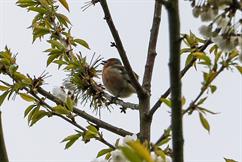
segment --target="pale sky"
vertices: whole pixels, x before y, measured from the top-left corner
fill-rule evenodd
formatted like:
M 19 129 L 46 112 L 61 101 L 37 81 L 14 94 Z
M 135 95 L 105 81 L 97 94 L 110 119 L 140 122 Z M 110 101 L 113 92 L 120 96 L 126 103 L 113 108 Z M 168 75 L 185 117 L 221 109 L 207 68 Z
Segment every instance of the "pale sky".
M 185 162 L 224 162 L 223 157 L 234 159 L 238 161 L 242 161 L 241 118 L 242 100 L 242 79 L 240 74 L 235 69 L 233 72 L 227 71 L 217 78 L 215 82 L 218 87 L 217 92 L 209 97 L 204 106 L 215 112 L 221 112 L 217 115 L 206 115 L 211 127 L 210 135 L 201 126 L 197 112 L 184 118 L 185 158 Z M 28 127 L 27 120 L 23 118 L 24 110 L 29 104 L 17 97 L 14 101 L 6 101 L 1 107 L 5 140 L 10 162 L 48 162 L 52 161 L 65 162 L 88 162 L 95 158 L 99 150 L 107 147 L 97 141 L 92 141 L 86 145 L 80 140 L 73 145 L 70 149 L 64 151 L 64 145 L 59 142 L 69 135 L 74 133 L 75 127 L 56 117 L 50 118 L 45 118 L 31 128 Z M 55 86 L 61 85 L 62 79 L 65 78 L 65 73 L 57 70 L 56 66 L 52 65 L 46 68 L 47 54 L 42 52 L 49 47 L 47 43 L 37 41 L 32 45 L 32 34 L 31 29 L 27 29 L 30 25 L 34 15 L 15 5 L 16 0 L 0 0 L 0 51 L 6 45 L 12 49 L 13 53 L 18 53 L 17 58 L 19 69 L 22 73 L 39 76 L 45 70 L 53 76 L 45 80 L 48 84 L 44 86 L 49 92 Z M 151 26 L 153 11 L 153 1 L 145 0 L 109 0 L 108 2 L 116 25 L 133 68 L 142 77 L 148 46 L 149 32 Z M 86 0 L 68 0 L 71 12 L 67 13 L 61 6 L 60 9 L 69 17 L 73 25 L 72 30 L 73 36 L 84 39 L 90 44 L 91 51 L 79 47 L 76 51 L 80 50 L 85 55 L 91 58 L 91 54 L 95 53 L 101 55 L 105 58 L 115 57 L 119 57 L 115 49 L 110 47 L 110 43 L 113 39 L 106 23 L 103 18 L 103 13 L 99 4 L 82 12 L 81 8 Z M 164 9 L 162 15 L 156 62 L 154 74 L 152 82 L 152 103 L 154 103 L 165 90 L 169 87 L 168 58 L 168 30 L 167 15 Z M 102 111 L 101 118 L 106 121 L 118 126 L 137 133 L 139 129 L 138 116 L 138 112 L 128 111 L 127 114 L 120 114 L 120 110 L 114 108 L 111 112 L 104 110 Z M 201 68 L 196 72 L 194 69 L 190 70 L 183 80 L 183 95 L 187 100 L 188 105 L 199 92 L 202 79 Z M 198 34 L 198 28 L 201 24 L 200 21 L 191 16 L 191 11 L 189 1 L 181 1 L 180 8 L 182 33 L 191 31 Z M 152 128 L 152 141 L 156 141 L 165 128 L 169 125 L 170 119 L 169 109 L 163 105 L 154 117 Z M 104 133 L 104 137 L 114 143 L 118 136 L 108 133 Z M 134 95 L 126 101 L 137 102 L 136 96 Z M 92 113 L 87 107 L 79 106 L 80 108 Z M 80 120 L 81 124 L 86 125 L 85 120 Z

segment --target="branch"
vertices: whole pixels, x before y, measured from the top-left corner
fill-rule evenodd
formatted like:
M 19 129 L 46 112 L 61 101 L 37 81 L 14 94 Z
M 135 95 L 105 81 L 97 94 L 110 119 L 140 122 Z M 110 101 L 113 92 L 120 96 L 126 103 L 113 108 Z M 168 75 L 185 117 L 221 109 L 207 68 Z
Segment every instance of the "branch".
M 52 111 L 51 112 L 52 114 L 57 116 L 63 119 L 73 125 L 78 128 L 84 132 L 88 131 L 83 127 L 77 123 L 76 122 L 75 120 L 72 120 L 60 114 L 56 113 Z M 45 106 L 50 110 L 52 110 L 52 107 L 45 102 L 36 94 L 32 91 L 30 91 L 26 88 L 24 88 L 24 89 L 36 98 L 40 103 L 41 104 Z M 103 136 L 98 136 L 100 137 L 96 137 L 95 139 L 110 147 L 111 148 L 115 148 L 115 146 L 114 146 L 104 139 Z
M 150 111 L 149 116 L 150 117 L 152 117 L 154 114 L 156 112 L 163 102 L 159 100 L 162 98 L 167 98 L 169 96 L 170 92 L 170 88 L 169 88 L 165 91 L 166 92 L 162 94 L 159 99 L 154 105 Z M 185 66 L 180 73 L 181 78 L 185 75 L 187 71 L 191 68 L 196 61 L 198 59 L 194 58 L 193 58 L 190 63 Z M 211 40 L 207 40 L 204 44 L 204 45 L 201 46 L 198 51 L 201 52 L 202 52 L 211 44 Z
M 196 106 L 196 103 L 204 93 L 208 87 L 206 89 L 202 87 L 201 90 L 195 99 L 195 100 L 190 103 L 188 108 L 184 110 L 183 111 L 182 115 L 184 116 L 186 114 L 191 112 L 189 111 L 191 111 L 195 110 Z M 217 77 L 218 77 L 219 73 L 220 75 L 221 73 L 226 67 L 225 65 L 222 65 L 219 69 L 213 80 L 211 80 L 212 81 L 208 84 L 211 84 L 214 79 Z M 163 140 L 164 132 L 158 140 L 157 140 L 155 144 L 161 143 L 160 142 Z M 171 128 L 171 125 L 166 129 L 166 130 Z M 226 60 L 227 62 L 231 60 L 229 59 Z
M 73 112 L 79 116 L 97 125 L 98 127 L 103 128 L 107 130 L 117 134 L 121 136 L 131 135 L 134 134 L 130 132 L 120 128 L 114 126 L 101 120 L 94 117 L 90 115 L 84 111 L 78 109 L 74 107 Z M 50 93 L 46 91 L 40 87 L 37 90 L 39 93 L 57 104 L 63 104 L 63 102 L 54 96 Z
M 179 4 L 178 0 L 169 0 L 170 5 L 167 9 L 168 13 L 169 28 L 170 50 L 170 59 L 169 64 L 171 92 L 171 100 L 172 104 L 171 115 L 172 140 L 173 156 L 173 162 L 183 162 L 183 145 L 184 141 L 183 136 L 182 115 L 181 93 L 181 87 L 180 66 L 180 47 L 181 43 L 180 32 L 180 27 L 179 8 Z
M 160 0 L 156 0 L 155 2 L 154 9 L 153 20 L 150 35 L 148 50 L 147 58 L 145 68 L 144 76 L 142 85 L 148 94 L 146 96 L 139 98 L 140 104 L 139 114 L 140 118 L 140 131 L 141 141 L 146 141 L 144 140 L 150 141 L 150 130 L 152 119 L 147 116 L 149 114 L 150 106 L 150 92 L 151 82 L 154 64 L 155 58 L 157 54 L 156 52 L 156 48 L 159 30 L 160 25 L 161 13 L 162 5 Z
M 99 1 L 102 7 L 105 16 L 104 20 L 105 19 L 108 25 L 113 37 L 116 44 L 116 47 L 118 51 L 123 63 L 125 68 L 127 71 L 130 78 L 130 80 L 135 89 L 136 89 L 138 96 L 144 96 L 145 94 L 145 93 L 142 87 L 135 76 L 131 66 L 128 59 L 125 51 L 121 40 L 117 30 L 112 19 L 108 6 L 106 0 L 101 0 Z
M 124 108 L 129 108 L 133 110 L 139 110 L 139 105 L 137 104 L 132 103 L 128 102 L 124 102 L 124 101 L 118 98 L 114 100 L 112 99 L 114 98 L 107 93 L 103 92 L 104 97 L 108 99 L 110 101 L 112 101 L 112 103 L 117 104 L 123 107 Z
M 156 0 L 155 5 L 153 20 L 152 27 L 150 33 L 150 37 L 148 50 L 147 59 L 145 67 L 145 69 L 143 81 L 143 87 L 149 92 L 150 92 L 151 82 L 153 70 L 155 58 L 157 54 L 156 52 L 156 48 L 158 36 L 160 24 L 161 16 L 161 11 L 162 5 L 160 0 Z
M 224 64 L 222 65 L 216 73 L 214 77 L 209 82 L 202 86 L 201 90 L 195 99 L 195 100 L 191 102 L 188 108 L 183 111 L 183 115 L 187 113 L 190 113 L 196 109 L 197 105 L 196 102 L 197 104 L 197 102 L 204 93 L 208 88 L 209 86 L 216 77 L 226 68 L 227 64 L 230 60 L 230 59 L 229 57 L 226 61 L 226 65 Z
M 8 162 L 8 157 L 6 149 L 4 140 L 3 131 L 2 125 L 1 110 L 0 112 L 0 161 L 3 162 Z

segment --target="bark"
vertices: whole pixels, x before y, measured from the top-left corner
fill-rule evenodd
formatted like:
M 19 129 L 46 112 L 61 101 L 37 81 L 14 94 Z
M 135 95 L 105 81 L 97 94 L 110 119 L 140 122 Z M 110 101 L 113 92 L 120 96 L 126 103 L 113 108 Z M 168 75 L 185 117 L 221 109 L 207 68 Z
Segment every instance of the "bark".
M 178 0 L 169 0 L 167 5 L 166 5 L 168 12 L 169 27 L 170 47 L 170 59 L 169 63 L 170 77 L 171 92 L 172 110 L 171 129 L 172 127 L 172 138 L 173 158 L 173 162 L 183 162 L 183 142 L 184 144 L 183 135 L 182 114 L 181 94 L 180 63 L 180 46 L 181 42 L 180 33 L 180 28 L 179 9 Z
M 6 149 L 4 139 L 3 132 L 2 123 L 1 114 L 1 110 L 0 112 L 0 162 L 8 162 L 8 158 Z

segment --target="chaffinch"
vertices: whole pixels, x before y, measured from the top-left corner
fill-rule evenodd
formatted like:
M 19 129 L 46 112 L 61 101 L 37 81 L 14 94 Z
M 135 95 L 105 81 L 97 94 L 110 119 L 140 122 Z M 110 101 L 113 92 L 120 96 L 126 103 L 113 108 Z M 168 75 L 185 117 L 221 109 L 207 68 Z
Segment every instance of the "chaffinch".
M 115 58 L 111 58 L 106 61 L 103 61 L 104 67 L 103 65 L 102 76 L 103 83 L 106 88 L 110 93 L 116 97 L 119 97 L 124 98 L 129 97 L 132 93 L 136 93 L 136 91 L 132 84 L 131 85 L 130 79 L 126 70 L 119 59 Z M 135 75 L 138 80 L 138 75 L 134 72 Z

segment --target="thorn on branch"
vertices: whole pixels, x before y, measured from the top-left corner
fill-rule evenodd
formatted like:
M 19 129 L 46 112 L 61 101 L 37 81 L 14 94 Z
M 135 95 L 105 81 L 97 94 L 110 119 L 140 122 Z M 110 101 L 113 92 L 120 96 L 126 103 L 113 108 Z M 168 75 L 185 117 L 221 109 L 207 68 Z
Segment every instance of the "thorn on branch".
M 114 47 L 118 48 L 117 47 L 115 42 L 109 42 L 112 44 L 109 46 Z
M 120 107 L 121 112 L 120 110 L 120 112 L 126 114 L 126 112 L 127 108 L 123 107 Z

